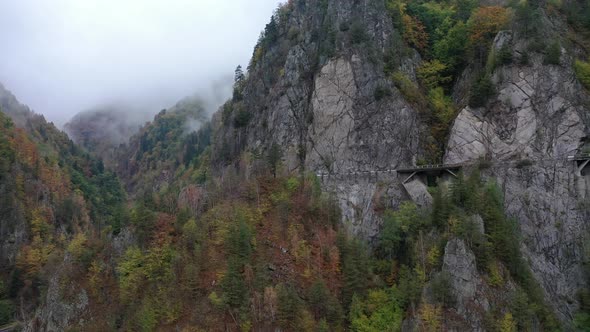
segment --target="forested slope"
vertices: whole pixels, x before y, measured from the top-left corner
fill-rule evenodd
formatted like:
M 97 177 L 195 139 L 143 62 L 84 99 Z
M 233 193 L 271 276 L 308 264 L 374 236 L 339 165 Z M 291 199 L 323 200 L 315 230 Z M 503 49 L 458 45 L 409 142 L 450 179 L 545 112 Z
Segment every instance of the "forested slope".
M 566 1 L 475 2 L 470 0 L 432 1 L 358 1 L 294 0 L 279 6 L 261 35 L 247 69 L 236 68 L 233 96 L 209 120 L 200 101 L 190 97 L 159 113 L 124 144 L 113 150 L 109 170 L 85 151 L 5 91 L 0 99 L 4 113 L 0 122 L 1 261 L 0 318 L 4 322 L 19 320 L 28 331 L 50 330 L 315 331 L 531 331 L 588 330 L 590 321 L 588 221 L 590 217 L 587 169 L 579 174 L 564 157 L 588 149 L 589 125 L 587 44 L 590 8 L 586 2 Z M 455 177 L 412 178 L 382 171 L 438 162 L 466 164 Z M 372 176 L 341 176 L 352 171 L 368 171 Z

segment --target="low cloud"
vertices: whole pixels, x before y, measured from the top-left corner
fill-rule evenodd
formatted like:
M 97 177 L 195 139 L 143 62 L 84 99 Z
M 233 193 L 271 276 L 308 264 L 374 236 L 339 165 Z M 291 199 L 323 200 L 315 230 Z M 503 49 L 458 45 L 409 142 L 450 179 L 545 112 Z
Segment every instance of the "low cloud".
M 185 0 L 58 0 L 52 1 L 21 0 L 0 2 L 0 39 L 5 51 L 0 53 L 0 81 L 17 96 L 19 100 L 58 125 L 62 125 L 78 112 L 106 105 L 121 104 L 154 113 L 173 104 L 184 96 L 202 92 L 209 112 L 227 97 L 233 71 L 238 64 L 247 65 L 260 32 L 268 21 L 272 12 L 281 1 L 275 0 L 234 0 L 230 1 L 208 0 L 193 1 Z

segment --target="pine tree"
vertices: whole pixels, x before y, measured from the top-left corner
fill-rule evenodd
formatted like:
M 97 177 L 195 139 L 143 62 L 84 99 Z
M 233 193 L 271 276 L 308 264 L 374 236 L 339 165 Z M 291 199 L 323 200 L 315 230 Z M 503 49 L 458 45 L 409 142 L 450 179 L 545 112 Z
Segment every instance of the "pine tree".
M 264 38 L 265 46 L 268 47 L 272 46 L 276 41 L 278 38 L 278 26 L 277 21 L 274 15 L 271 18 L 270 22 L 266 25 L 264 33 Z
M 314 314 L 316 319 L 325 318 L 327 314 L 328 310 L 328 299 L 330 295 L 328 290 L 323 280 L 316 280 L 312 285 L 309 292 L 309 304 Z
M 399 247 L 402 240 L 402 232 L 399 224 L 395 218 L 393 212 L 387 211 L 384 216 L 383 227 L 379 235 L 379 239 L 378 243 L 377 248 L 378 253 L 384 258 L 392 259 L 397 251 Z
M 245 75 L 242 69 L 241 65 L 238 65 L 235 71 L 234 78 L 233 100 L 238 101 L 242 100 L 243 96 L 243 91 L 245 84 Z
M 155 215 L 146 205 L 142 203 L 138 203 L 133 210 L 131 216 L 131 224 L 133 224 L 135 228 L 140 244 L 146 245 L 148 241 L 152 234 L 155 224 Z
M 295 329 L 301 302 L 300 304 L 300 299 L 296 291 L 292 285 L 282 284 L 277 287 L 278 288 L 277 293 L 278 302 L 277 317 L 281 326 L 287 329 Z
M 241 264 L 234 257 L 228 264 L 228 269 L 222 281 L 222 287 L 224 294 L 224 303 L 231 309 L 237 309 L 245 305 L 247 290 L 241 270 Z
M 343 257 L 343 269 L 342 267 L 344 281 L 344 285 L 342 291 L 343 302 L 345 306 L 349 304 L 352 298 L 355 293 L 361 295 L 365 293 L 367 286 L 367 280 L 369 272 L 368 265 L 368 259 L 365 248 L 363 246 L 360 241 L 355 239 L 349 242 L 348 246 L 347 255 Z
M 467 193 L 466 189 L 464 176 L 462 172 L 459 172 L 456 179 L 450 184 L 451 202 L 458 206 L 463 207 L 466 199 Z
M 252 251 L 252 247 L 251 243 L 252 239 L 252 233 L 249 227 L 246 223 L 242 217 L 240 217 L 240 221 L 230 229 L 227 246 L 228 246 L 229 254 L 233 257 L 238 258 L 240 263 L 245 264 L 250 258 Z
M 267 161 L 268 163 L 274 178 L 276 178 L 276 174 L 278 166 L 282 158 L 282 151 L 280 147 L 277 143 L 273 143 L 268 153 L 267 157 Z
M 245 77 L 244 73 L 242 69 L 241 65 L 238 65 L 235 70 L 234 79 L 234 84 L 239 84 L 244 81 Z
M 441 187 L 435 189 L 433 196 L 432 212 L 431 213 L 432 224 L 438 227 L 442 227 L 446 226 L 448 220 L 449 214 L 449 207 L 448 202 L 445 196 Z

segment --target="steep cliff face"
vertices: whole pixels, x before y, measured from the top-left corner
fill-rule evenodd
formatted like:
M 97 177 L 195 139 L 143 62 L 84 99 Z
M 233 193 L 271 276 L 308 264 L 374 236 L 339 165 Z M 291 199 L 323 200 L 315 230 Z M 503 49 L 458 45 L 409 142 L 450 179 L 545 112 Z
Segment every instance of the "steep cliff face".
M 578 171 L 578 164 L 566 158 L 581 152 L 587 143 L 590 132 L 590 119 L 588 109 L 589 95 L 577 80 L 573 68 L 574 56 L 583 50 L 559 47 L 559 63 L 548 65 L 542 53 L 529 52 L 527 64 L 515 64 L 502 65 L 494 70 L 492 77 L 497 93 L 485 107 L 475 108 L 466 107 L 460 112 L 453 125 L 445 157 L 445 163 L 473 163 L 480 159 L 488 160 L 492 165 L 486 174 L 499 180 L 504 190 L 507 213 L 518 220 L 523 239 L 522 248 L 529 260 L 533 271 L 554 307 L 564 320 L 569 320 L 577 307 L 576 294 L 585 282 L 582 269 L 583 254 L 583 243 L 587 241 L 589 213 L 587 206 L 590 192 L 585 185 L 589 176 L 588 170 Z M 527 53 L 530 41 L 521 34 L 511 31 L 504 31 L 498 34 L 494 42 L 494 48 L 497 52 L 505 43 L 512 51 L 512 56 L 516 59 Z M 556 29 L 564 29 L 560 22 L 546 21 Z
M 430 134 L 415 102 L 410 101 L 384 72 L 384 58 L 402 33 L 395 29 L 383 3 L 351 1 L 297 1 L 280 8 L 256 47 L 247 80 L 237 82 L 234 97 L 213 117 L 214 137 L 213 160 L 219 164 L 226 164 L 244 151 L 258 153 L 266 151 L 275 143 L 283 148 L 286 171 L 309 171 L 322 174 L 324 188 L 335 193 L 340 202 L 343 220 L 353 233 L 369 238 L 377 236 L 382 221 L 378 211 L 385 207 L 396 208 L 400 202 L 415 196 L 421 198 L 419 204 L 427 206 L 432 199 L 424 187 L 413 196 L 411 183 L 404 187 L 396 173 L 388 170 L 414 164 L 425 156 L 424 142 L 430 140 Z M 563 17 L 540 10 L 540 21 L 543 26 L 535 40 L 559 40 L 558 64 L 547 60 L 549 51 L 533 47 L 530 36 L 522 30 L 522 22 L 513 23 L 511 30 L 500 31 L 493 41 L 489 63 L 468 63 L 450 91 L 461 109 L 452 126 L 443 163 L 474 163 L 486 159 L 492 165 L 484 174 L 499 181 L 503 187 L 507 213 L 518 220 L 523 239 L 522 249 L 551 303 L 563 321 L 570 321 L 578 308 L 576 294 L 586 281 L 582 273 L 582 246 L 588 233 L 588 170 L 577 172 L 574 163 L 566 160 L 567 156 L 580 151 L 588 144 L 590 117 L 588 110 L 588 94 L 577 79 L 573 67 L 574 58 L 585 55 L 585 51 L 563 39 L 569 29 Z M 496 93 L 483 107 L 473 108 L 466 105 L 470 95 L 469 91 L 483 71 L 488 71 Z M 420 56 L 412 49 L 395 53 L 397 69 L 416 83 L 416 70 L 422 63 Z M 510 60 L 503 63 L 492 58 L 510 49 Z
M 353 171 L 386 170 L 397 166 L 413 164 L 413 158 L 421 155 L 422 123 L 414 107 L 404 99 L 384 73 L 383 54 L 390 50 L 399 34 L 395 30 L 382 2 L 324 1 L 298 1 L 280 8 L 272 28 L 267 28 L 256 49 L 245 85 L 237 87 L 233 97 L 213 119 L 216 160 L 230 159 L 241 151 L 267 151 L 272 144 L 278 144 L 283 149 L 287 171 L 299 171 L 324 172 L 332 176 Z M 405 194 L 393 176 L 382 179 L 384 183 L 378 185 L 374 179 L 362 180 L 362 184 L 347 175 L 335 180 L 327 180 L 326 184 L 335 191 L 341 202 L 344 219 L 350 222 L 355 233 L 371 237 L 376 234 L 379 222 L 373 211 L 376 207 L 373 200 L 378 192 L 388 192 L 390 196 L 400 198 Z M 400 68 L 410 77 L 415 77 L 414 70 L 421 60 L 416 52 L 410 49 L 404 54 L 397 49 Z M 249 119 L 242 123 L 239 117 Z M 390 200 L 389 205 L 400 200 Z

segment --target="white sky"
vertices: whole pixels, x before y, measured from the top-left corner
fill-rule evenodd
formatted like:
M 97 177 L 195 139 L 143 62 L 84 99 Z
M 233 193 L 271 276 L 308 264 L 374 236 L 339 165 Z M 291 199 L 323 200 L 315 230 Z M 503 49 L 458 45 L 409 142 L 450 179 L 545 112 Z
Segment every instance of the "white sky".
M 281 0 L 0 0 L 0 80 L 19 100 L 58 125 L 63 124 L 77 112 L 105 104 L 118 103 L 139 107 L 153 113 L 164 107 L 170 106 L 183 97 L 194 93 L 211 94 L 212 90 L 218 90 L 220 83 L 233 80 L 233 71 L 238 64 L 246 67 L 258 36 Z

